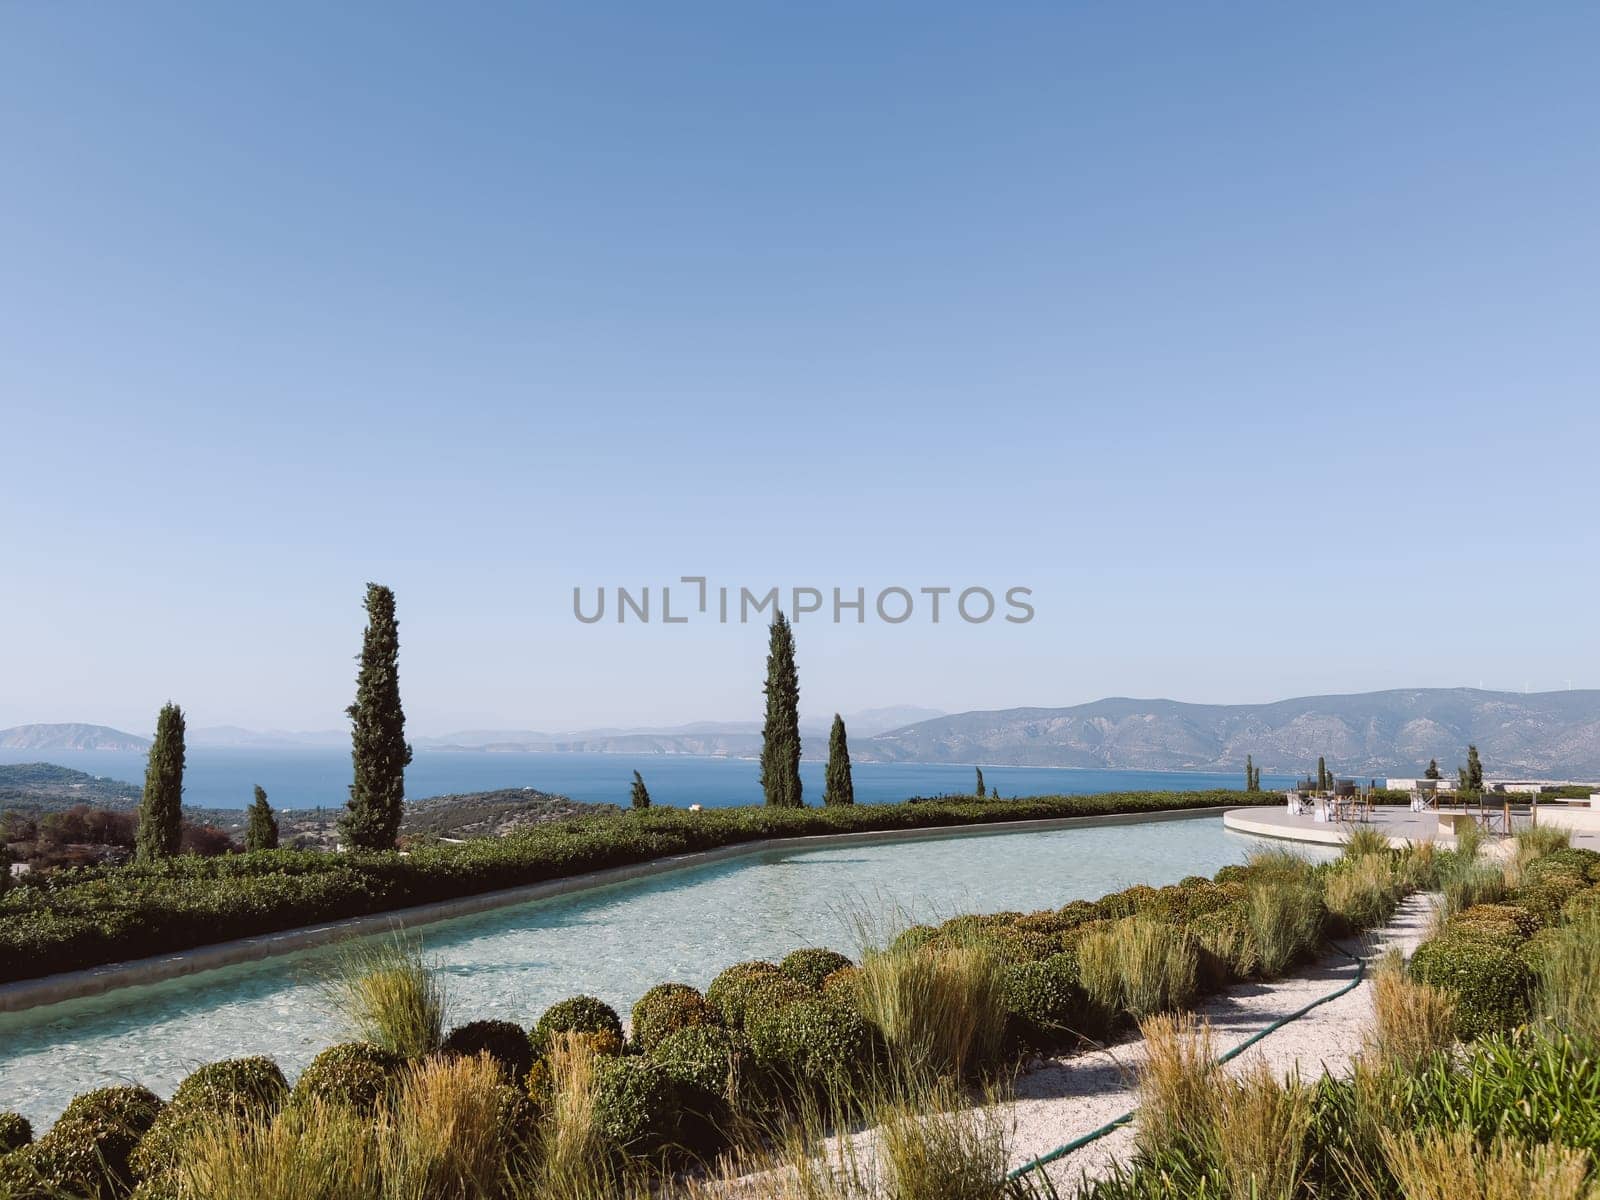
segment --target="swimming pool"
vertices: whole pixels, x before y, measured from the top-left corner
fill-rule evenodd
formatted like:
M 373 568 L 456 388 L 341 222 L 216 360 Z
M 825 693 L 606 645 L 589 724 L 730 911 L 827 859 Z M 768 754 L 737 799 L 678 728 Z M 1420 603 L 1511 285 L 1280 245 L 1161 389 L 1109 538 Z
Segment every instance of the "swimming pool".
M 1261 840 L 1225 830 L 1218 816 L 1004 834 L 967 831 L 943 838 L 791 852 L 773 851 L 441 922 L 420 930 L 425 949 L 446 976 L 453 1023 L 495 1017 L 529 1025 L 550 1003 L 581 991 L 597 994 L 626 1015 L 634 1000 L 653 984 L 674 979 L 703 988 L 718 971 L 737 960 L 777 957 L 803 945 L 825 945 L 855 953 L 861 924 L 943 917 L 958 913 L 1052 907 L 1142 882 L 1160 885 L 1242 860 Z M 348 1035 L 323 999 L 322 983 L 339 951 L 323 948 L 0 1016 L 0 1110 L 18 1111 L 43 1128 L 74 1094 L 102 1084 L 140 1082 L 166 1096 L 189 1071 L 207 1061 L 247 1054 L 269 1054 L 292 1079 L 320 1049 Z

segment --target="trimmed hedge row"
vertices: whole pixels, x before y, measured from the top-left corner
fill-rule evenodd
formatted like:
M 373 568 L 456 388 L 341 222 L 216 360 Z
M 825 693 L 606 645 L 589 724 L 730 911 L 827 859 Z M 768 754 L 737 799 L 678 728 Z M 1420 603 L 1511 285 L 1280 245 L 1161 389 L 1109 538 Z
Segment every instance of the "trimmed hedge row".
M 1271 795 L 1216 790 L 1196 793 L 1140 792 L 1041 797 L 1008 801 L 944 800 L 934 802 L 785 809 L 753 807 L 701 811 L 660 808 L 572 818 L 501 838 L 420 847 L 405 854 L 345 855 L 283 850 L 213 857 L 183 856 L 154 864 L 61 869 L 33 878 L 0 896 L 0 982 L 24 979 L 354 916 L 361 916 L 765 838 L 974 825 L 1004 821 L 1123 814 L 1276 803 Z

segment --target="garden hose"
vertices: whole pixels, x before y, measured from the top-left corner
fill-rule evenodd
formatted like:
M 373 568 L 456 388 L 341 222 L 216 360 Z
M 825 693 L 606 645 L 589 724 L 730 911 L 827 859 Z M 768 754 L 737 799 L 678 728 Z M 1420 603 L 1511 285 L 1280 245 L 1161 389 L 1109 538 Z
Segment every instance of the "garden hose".
M 1227 1063 L 1277 1030 L 1305 1015 L 1316 1008 L 1351 992 L 1364 981 L 1365 961 L 1330 941 L 1329 945 L 1335 952 L 1356 963 L 1357 969 L 1353 979 L 1333 992 L 1312 1001 L 1294 1012 L 1277 1019 L 1214 1060 L 1213 1067 Z M 1098 1128 L 1072 1140 L 1008 1172 L 1006 1179 L 1016 1180 L 1108 1135 L 1133 1120 L 1137 1110 L 1130 1110 Z

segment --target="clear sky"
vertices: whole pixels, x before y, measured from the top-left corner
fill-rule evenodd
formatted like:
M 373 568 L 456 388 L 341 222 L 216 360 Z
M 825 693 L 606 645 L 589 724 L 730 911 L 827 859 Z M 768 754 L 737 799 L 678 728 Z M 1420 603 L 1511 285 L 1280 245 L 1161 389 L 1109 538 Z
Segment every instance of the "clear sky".
M 85 719 L 145 732 L 169 696 L 198 724 L 336 728 L 351 694 L 365 580 L 389 582 L 400 598 L 406 706 L 419 732 L 756 718 L 765 638 L 761 625 L 577 623 L 571 588 L 661 586 L 689 573 L 736 587 L 1032 587 L 1033 622 L 799 623 L 800 669 L 808 713 L 914 703 L 951 710 L 1086 701 L 1109 693 L 1225 702 L 1410 685 L 1600 686 L 1595 450 L 1600 441 L 1600 9 L 1591 4 L 707 4 L 97 3 L 0 4 L 0 723 Z

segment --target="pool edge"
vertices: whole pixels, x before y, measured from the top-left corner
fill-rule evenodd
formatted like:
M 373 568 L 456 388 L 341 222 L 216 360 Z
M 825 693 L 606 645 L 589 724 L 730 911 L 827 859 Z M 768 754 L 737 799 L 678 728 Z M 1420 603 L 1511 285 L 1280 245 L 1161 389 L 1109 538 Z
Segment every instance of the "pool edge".
M 1047 818 L 896 830 L 877 830 L 763 839 L 645 861 L 504 889 L 202 946 L 178 952 L 0 984 L 0 1013 L 14 1013 L 127 988 L 148 985 L 244 963 L 290 954 L 347 938 L 418 927 L 528 902 L 553 898 L 757 854 L 890 842 L 999 835 L 1080 827 L 1111 826 L 1226 816 L 1231 805 L 1147 812 Z

